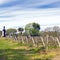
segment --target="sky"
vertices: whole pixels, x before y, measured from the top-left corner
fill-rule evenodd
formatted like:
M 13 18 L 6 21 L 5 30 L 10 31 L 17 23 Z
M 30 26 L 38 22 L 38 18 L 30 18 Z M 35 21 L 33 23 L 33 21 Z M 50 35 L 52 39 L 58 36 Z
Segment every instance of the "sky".
M 43 29 L 49 26 L 49 27 L 52 26 L 59 25 L 60 27 L 60 0 L 0 0 L 0 29 L 2 29 L 4 25 L 6 28 L 14 28 L 25 27 L 26 24 L 34 22 L 39 23 L 41 27 L 41 29 Z

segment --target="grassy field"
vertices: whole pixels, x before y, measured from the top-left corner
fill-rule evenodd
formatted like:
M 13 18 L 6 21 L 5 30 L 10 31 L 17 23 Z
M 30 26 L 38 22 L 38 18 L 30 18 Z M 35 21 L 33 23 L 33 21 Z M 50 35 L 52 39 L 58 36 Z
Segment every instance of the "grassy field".
M 19 43 L 18 42 L 11 39 L 5 38 L 0 38 L 0 60 L 51 60 L 51 58 L 55 57 L 59 52 L 57 54 L 56 49 L 51 49 L 53 50 L 46 51 L 45 48 L 42 47 L 38 48 L 30 47 L 27 45 L 26 45 Z M 59 50 L 59 49 L 58 48 L 58 50 Z

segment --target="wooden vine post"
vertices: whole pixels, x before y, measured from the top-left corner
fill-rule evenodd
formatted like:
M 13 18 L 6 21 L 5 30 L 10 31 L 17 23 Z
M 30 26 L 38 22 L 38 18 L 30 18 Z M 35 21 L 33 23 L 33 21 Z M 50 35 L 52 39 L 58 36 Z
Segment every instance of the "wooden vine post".
M 48 42 L 49 38 L 48 40 L 49 36 L 50 35 L 46 35 L 46 47 L 48 51 Z
M 33 36 L 32 38 L 33 46 L 35 46 L 35 42 Z
M 45 47 L 45 43 L 44 42 L 43 37 L 40 37 L 41 40 L 44 47 Z
M 60 48 L 60 43 L 58 38 L 56 36 L 56 40 Z

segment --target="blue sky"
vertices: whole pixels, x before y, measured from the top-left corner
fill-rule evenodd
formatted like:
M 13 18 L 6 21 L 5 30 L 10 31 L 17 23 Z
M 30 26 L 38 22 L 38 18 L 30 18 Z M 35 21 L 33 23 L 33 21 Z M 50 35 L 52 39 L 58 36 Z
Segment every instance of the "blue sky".
M 3 26 L 6 26 L 6 28 L 14 28 L 12 27 L 16 28 L 24 26 L 28 23 L 35 22 L 39 23 L 40 24 L 42 29 L 49 26 L 52 26 L 52 24 L 55 25 L 60 25 L 60 0 L 0 0 L 0 28 L 1 30 Z

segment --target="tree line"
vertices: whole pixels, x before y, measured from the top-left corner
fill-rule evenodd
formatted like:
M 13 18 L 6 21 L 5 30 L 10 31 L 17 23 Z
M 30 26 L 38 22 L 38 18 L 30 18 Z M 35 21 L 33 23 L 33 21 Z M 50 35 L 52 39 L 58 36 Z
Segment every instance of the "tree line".
M 59 36 L 60 34 L 60 27 L 56 26 L 52 27 L 47 27 L 44 31 L 40 31 L 40 25 L 38 23 L 32 22 L 34 23 L 30 23 L 26 24 L 25 28 L 21 27 L 17 28 L 19 29 L 11 28 L 10 28 L 6 30 L 6 35 L 9 36 L 13 36 L 17 34 L 20 36 L 20 35 L 27 36 L 41 36 L 39 35 L 44 36 L 47 34 L 51 36 Z M 2 35 L 2 31 L 0 31 L 0 37 Z
M 19 29 L 11 28 L 7 29 L 6 32 L 7 37 L 9 34 L 9 36 L 13 36 L 17 34 L 20 35 L 30 36 L 28 35 L 33 36 L 38 36 L 40 31 L 40 25 L 37 23 L 33 22 L 33 23 L 26 24 L 25 28 L 21 27 L 17 28 Z M 2 31 L 0 31 L 0 37 L 2 35 Z

